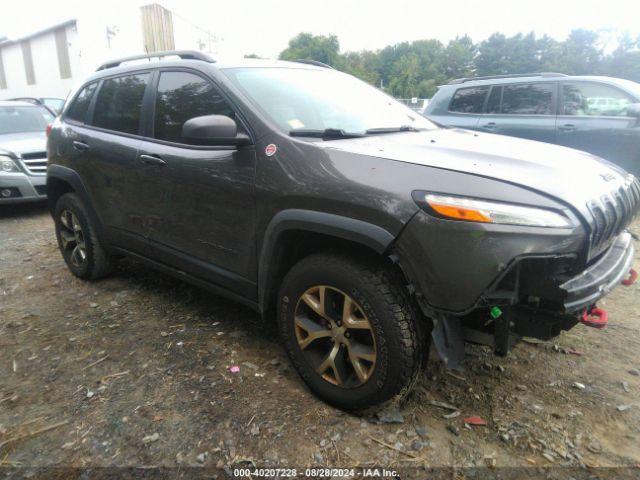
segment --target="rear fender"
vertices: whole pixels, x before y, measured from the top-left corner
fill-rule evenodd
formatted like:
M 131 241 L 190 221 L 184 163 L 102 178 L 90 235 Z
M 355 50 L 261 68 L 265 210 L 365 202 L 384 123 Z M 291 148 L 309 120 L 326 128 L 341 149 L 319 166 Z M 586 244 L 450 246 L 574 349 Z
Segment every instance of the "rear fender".
M 73 192 L 80 197 L 98 234 L 104 238 L 103 233 L 103 225 L 98 214 L 95 210 L 89 194 L 79 174 L 75 171 L 67 167 L 60 165 L 53 164 L 48 166 L 47 173 L 47 189 L 48 197 L 51 187 L 51 179 L 56 179 L 64 182 L 70 186 Z M 55 211 L 55 203 L 49 199 L 49 209 L 52 217 Z

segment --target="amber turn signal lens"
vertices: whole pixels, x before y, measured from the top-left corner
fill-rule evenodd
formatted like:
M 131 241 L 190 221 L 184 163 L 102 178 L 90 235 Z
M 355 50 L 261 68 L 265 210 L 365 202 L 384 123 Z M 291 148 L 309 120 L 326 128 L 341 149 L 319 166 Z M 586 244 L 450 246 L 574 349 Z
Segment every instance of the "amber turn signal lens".
M 472 209 L 447 205 L 439 204 L 434 201 L 428 201 L 429 204 L 434 211 L 445 217 L 460 220 L 487 223 L 492 223 L 491 219 L 481 211 Z

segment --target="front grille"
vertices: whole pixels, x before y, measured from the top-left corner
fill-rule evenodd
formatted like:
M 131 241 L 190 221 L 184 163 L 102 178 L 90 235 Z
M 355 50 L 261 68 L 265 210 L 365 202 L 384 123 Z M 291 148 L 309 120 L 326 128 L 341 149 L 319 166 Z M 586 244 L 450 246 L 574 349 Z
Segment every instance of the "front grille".
M 47 157 L 46 152 L 42 151 L 43 152 L 38 152 L 26 153 L 21 155 L 22 162 L 30 173 L 37 174 L 42 174 L 46 173 L 47 161 Z
M 588 206 L 593 218 L 592 224 L 590 258 L 593 258 L 605 250 L 611 243 L 630 223 L 640 208 L 640 182 L 636 179 L 628 181 L 618 189 L 610 192 L 595 200 L 589 202 Z

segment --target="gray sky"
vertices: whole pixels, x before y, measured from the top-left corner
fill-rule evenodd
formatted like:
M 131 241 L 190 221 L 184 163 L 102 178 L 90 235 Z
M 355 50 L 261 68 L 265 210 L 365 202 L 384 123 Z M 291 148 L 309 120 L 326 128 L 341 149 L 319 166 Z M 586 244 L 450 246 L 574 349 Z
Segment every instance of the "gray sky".
M 497 31 L 509 34 L 532 31 L 562 40 L 573 28 L 584 28 L 604 31 L 611 35 L 625 30 L 635 37 L 640 36 L 640 1 L 636 0 L 481 0 L 437 0 L 331 0 L 310 2 L 302 0 L 159 0 L 158 2 L 191 22 L 207 29 L 224 39 L 225 54 L 234 55 L 256 53 L 262 56 L 275 57 L 287 44 L 288 40 L 299 32 L 306 31 L 316 34 L 336 34 L 340 41 L 342 51 L 380 48 L 389 44 L 425 38 L 436 38 L 445 42 L 459 35 L 469 34 L 477 42 Z M 14 37 L 26 34 L 73 17 L 76 10 L 94 4 L 117 9 L 120 4 L 147 4 L 152 0 L 70 0 L 64 1 L 2 0 L 2 14 L 0 18 L 0 34 Z

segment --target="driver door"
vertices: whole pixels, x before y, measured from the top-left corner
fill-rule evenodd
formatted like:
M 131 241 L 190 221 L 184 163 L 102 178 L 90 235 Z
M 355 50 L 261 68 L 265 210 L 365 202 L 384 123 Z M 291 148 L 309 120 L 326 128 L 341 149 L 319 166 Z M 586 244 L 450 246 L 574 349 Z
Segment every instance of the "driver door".
M 194 275 L 246 295 L 252 288 L 251 283 L 255 278 L 254 209 L 253 192 L 256 158 L 254 146 L 213 146 L 189 145 L 181 136 L 183 123 L 192 118 L 205 115 L 224 115 L 236 119 L 241 132 L 241 124 L 234 110 L 214 84 L 208 79 L 193 71 L 161 70 L 159 74 L 155 91 L 153 122 L 148 136 L 139 147 L 139 159 L 143 165 L 140 182 L 146 193 L 144 219 L 145 234 L 151 247 L 167 262 Z

